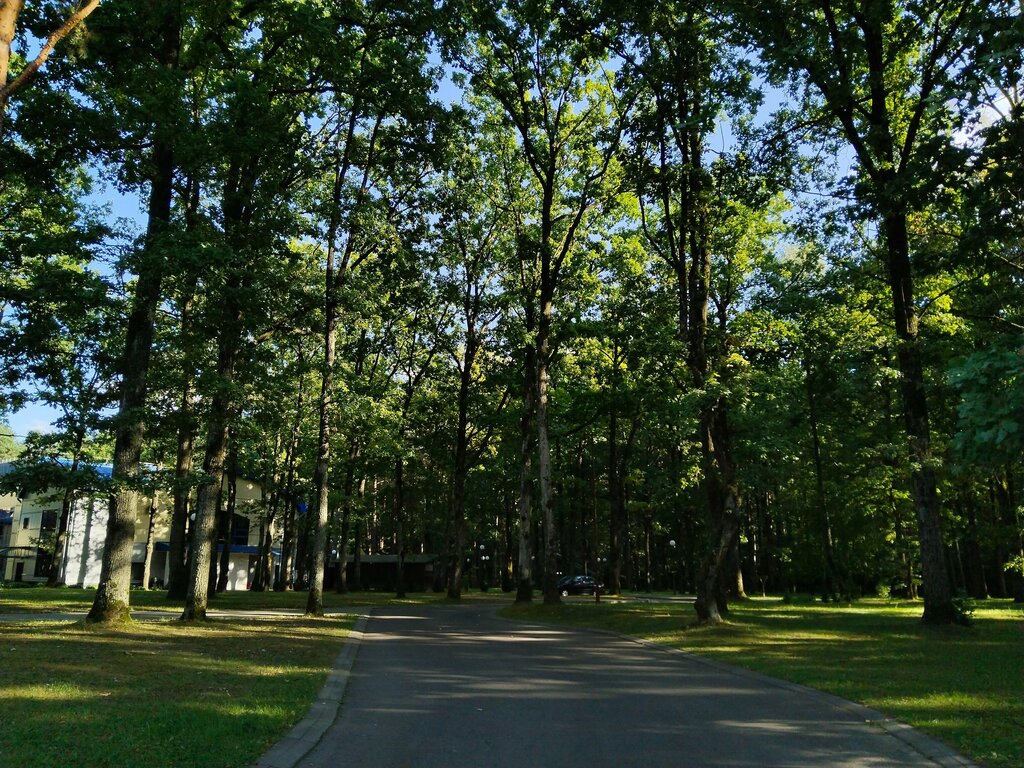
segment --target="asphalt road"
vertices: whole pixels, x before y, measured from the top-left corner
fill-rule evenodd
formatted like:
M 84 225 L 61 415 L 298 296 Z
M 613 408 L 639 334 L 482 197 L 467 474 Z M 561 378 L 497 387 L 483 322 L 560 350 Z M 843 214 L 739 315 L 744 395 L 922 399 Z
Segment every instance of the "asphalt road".
M 946 748 L 867 709 L 806 689 L 612 635 L 516 624 L 499 619 L 488 606 L 376 609 L 367 624 L 353 662 L 338 715 L 313 750 L 297 763 L 305 768 L 435 766 L 540 768 L 614 766 L 682 766 L 690 768 L 717 766 L 852 767 L 970 765 Z

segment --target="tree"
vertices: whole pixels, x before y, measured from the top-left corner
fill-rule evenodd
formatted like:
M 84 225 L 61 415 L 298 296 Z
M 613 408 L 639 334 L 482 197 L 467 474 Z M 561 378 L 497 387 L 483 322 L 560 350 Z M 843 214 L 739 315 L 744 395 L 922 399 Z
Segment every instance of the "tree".
M 441 241 L 438 245 L 450 275 L 442 278 L 449 302 L 458 309 L 455 313 L 456 332 L 451 355 L 458 377 L 458 388 L 452 499 L 452 540 L 447 579 L 447 595 L 455 600 L 461 596 L 466 540 L 466 492 L 470 467 L 477 462 L 491 435 L 483 423 L 471 424 L 473 397 L 482 380 L 484 367 L 480 362 L 481 352 L 486 353 L 487 337 L 501 311 L 496 292 L 498 263 L 497 252 L 509 248 L 509 238 L 504 230 L 505 217 L 497 198 L 502 192 L 499 171 L 484 139 L 479 143 L 469 141 L 464 149 L 456 147 L 450 174 L 441 182 L 438 194 L 441 211 Z
M 599 36 L 579 37 L 544 5 L 515 7 L 485 2 L 465 9 L 467 43 L 453 53 L 459 67 L 470 75 L 470 83 L 479 94 L 493 101 L 515 133 L 535 186 L 534 206 L 521 248 L 526 272 L 536 274 L 536 286 L 524 300 L 535 306 L 536 332 L 532 345 L 536 366 L 536 400 L 533 410 L 536 428 L 541 512 L 544 523 L 544 602 L 557 604 L 557 550 L 548 419 L 552 329 L 556 321 L 555 304 L 560 280 L 576 255 L 591 218 L 609 204 L 615 195 L 616 153 L 624 122 L 624 106 L 613 99 L 610 73 L 601 66 L 605 55 Z
M 652 250 L 665 260 L 674 276 L 680 346 L 684 349 L 687 369 L 684 386 L 699 396 L 699 441 L 704 455 L 703 484 L 707 499 L 706 531 L 707 541 L 695 609 L 701 621 L 719 623 L 727 606 L 726 566 L 737 540 L 742 510 L 728 400 L 728 296 L 714 291 L 729 284 L 730 243 L 722 235 L 729 225 L 730 197 L 739 191 L 722 170 L 730 163 L 745 165 L 741 151 L 709 168 L 708 141 L 726 110 L 740 116 L 755 100 L 743 62 L 723 44 L 723 20 L 706 11 L 670 3 L 651 12 L 623 13 L 626 33 L 621 53 L 626 59 L 626 71 L 639 91 L 637 112 L 631 124 L 631 161 L 639 200 L 641 228 Z M 708 318 L 712 299 L 717 299 L 718 318 Z
M 7 103 L 12 95 L 27 84 L 45 62 L 57 44 L 88 17 L 99 6 L 100 0 L 88 0 L 80 6 L 55 30 L 49 35 L 36 57 L 26 65 L 14 80 L 8 83 L 9 68 L 13 42 L 17 28 L 18 18 L 24 6 L 24 0 L 1 0 L 0 5 L 0 138 L 3 134 L 3 120 Z
M 61 511 L 53 540 L 48 585 L 55 586 L 62 580 L 64 546 L 70 517 L 77 493 L 80 466 L 91 458 L 89 447 L 100 433 L 104 412 L 112 402 L 112 364 L 118 350 L 111 348 L 112 329 L 117 319 L 104 282 L 73 255 L 56 253 L 48 257 L 23 261 L 17 289 L 9 294 L 17 311 L 10 316 L 11 325 L 3 328 L 4 345 L 18 349 L 33 386 L 29 398 L 60 413 L 54 424 L 55 432 L 33 441 L 32 452 L 65 457 L 68 462 L 67 477 L 54 486 L 64 488 Z M 46 488 L 36 483 L 37 491 Z
M 365 17 L 349 24 L 336 51 L 339 77 L 332 83 L 337 104 L 337 122 L 334 128 L 330 192 L 327 202 L 325 242 L 326 247 L 324 353 L 320 399 L 318 454 L 314 483 L 317 494 L 317 517 L 312 579 L 306 609 L 307 614 L 322 615 L 322 593 L 327 539 L 332 403 L 341 293 L 354 270 L 381 250 L 367 226 L 381 202 L 388 174 L 377 169 L 380 154 L 392 163 L 397 160 L 395 144 L 402 141 L 391 135 L 390 147 L 380 148 L 379 143 L 389 144 L 384 134 L 397 132 L 394 126 L 384 125 L 393 119 L 410 138 L 416 134 L 409 128 L 415 114 L 424 117 L 422 100 L 428 90 L 428 80 L 424 77 L 426 9 L 414 4 L 412 8 L 392 8 L 391 4 L 373 3 L 364 9 Z M 384 28 L 392 30 L 390 35 L 379 34 Z M 347 74 L 346 67 L 351 65 L 354 75 Z
M 16 437 L 11 430 L 10 426 L 5 422 L 0 422 L 0 461 L 9 461 L 18 457 L 24 448 L 18 441 Z
M 801 78 L 808 86 L 804 108 L 817 113 L 844 138 L 854 152 L 855 197 L 876 226 L 887 271 L 898 349 L 903 416 L 908 440 L 925 587 L 924 622 L 943 625 L 958 620 L 946 565 L 932 448 L 932 434 L 914 278 L 924 267 L 914 259 L 915 237 L 907 222 L 930 201 L 931 192 L 950 182 L 963 157 L 952 141 L 952 133 L 964 117 L 949 107 L 972 89 L 979 76 L 974 30 L 980 17 L 1000 18 L 1008 25 L 1014 4 L 977 4 L 964 2 L 882 3 L 868 1 L 844 4 L 821 0 L 810 3 L 781 2 L 733 5 L 745 37 L 757 46 L 769 76 L 777 81 Z
M 136 79 L 126 81 L 127 90 L 149 75 L 149 87 L 139 87 L 134 93 L 147 95 L 137 103 L 143 109 L 152 108 L 143 125 L 151 131 L 151 151 L 145 162 L 147 173 L 143 182 L 149 185 L 146 233 L 133 266 L 138 274 L 124 337 L 124 349 L 118 369 L 120 377 L 120 401 L 116 418 L 112 481 L 112 498 L 99 585 L 87 619 L 92 622 L 116 622 L 129 616 L 129 585 L 136 512 L 140 499 L 140 464 L 143 445 L 147 383 L 156 313 L 171 246 L 175 140 L 180 122 L 180 93 L 177 73 L 183 22 L 182 5 L 174 4 L 131 9 L 120 6 L 123 16 L 112 11 L 108 26 L 97 37 L 93 51 L 98 54 L 97 69 L 104 69 L 108 55 L 121 67 L 142 64 Z M 126 45 L 135 55 L 120 57 L 117 42 Z

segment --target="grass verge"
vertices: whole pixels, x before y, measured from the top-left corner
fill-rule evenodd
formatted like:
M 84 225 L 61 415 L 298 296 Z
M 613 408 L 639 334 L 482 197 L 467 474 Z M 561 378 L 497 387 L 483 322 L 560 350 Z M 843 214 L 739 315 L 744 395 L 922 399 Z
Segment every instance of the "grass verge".
M 691 605 L 635 602 L 574 602 L 552 607 L 540 605 L 516 606 L 504 610 L 507 617 L 607 630 L 643 638 L 829 692 L 875 708 L 946 743 L 981 764 L 997 768 L 1015 768 L 1024 764 L 1024 631 L 1024 609 L 1005 601 L 989 601 L 976 610 L 971 628 L 927 628 L 920 623 L 921 605 L 868 600 L 853 605 L 785 604 L 779 599 L 755 600 L 735 605 L 727 624 L 717 627 L 686 627 L 694 618 Z
M 173 622 L 134 622 L 115 628 L 88 627 L 82 623 L 0 623 L 0 697 L 6 708 L 0 766 L 26 768 L 61 765 L 89 768 L 104 766 L 153 767 L 243 766 L 251 763 L 304 716 L 343 645 L 355 617 L 346 615 L 318 620 L 287 618 L 259 621 L 217 621 L 195 624 Z
M 88 611 L 95 597 L 95 589 L 59 587 L 31 586 L 0 586 L 0 614 L 29 613 L 83 613 Z M 266 592 L 232 591 L 211 596 L 209 610 L 274 610 L 305 611 L 307 592 Z M 406 598 L 397 599 L 392 592 L 350 592 L 343 595 L 327 590 L 322 597 L 326 609 L 343 609 L 355 607 L 433 602 L 443 602 L 447 599 L 444 593 L 410 593 Z M 132 611 L 165 611 L 171 616 L 182 613 L 184 600 L 169 600 L 163 590 L 131 590 L 130 597 Z M 463 601 L 511 601 L 514 595 L 505 595 L 499 590 L 484 591 L 463 591 Z

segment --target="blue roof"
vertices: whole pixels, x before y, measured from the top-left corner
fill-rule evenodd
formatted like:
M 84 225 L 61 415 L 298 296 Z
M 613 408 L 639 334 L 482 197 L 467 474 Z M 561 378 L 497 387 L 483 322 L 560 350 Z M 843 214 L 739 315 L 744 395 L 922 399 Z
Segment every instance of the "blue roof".
M 107 479 L 111 478 L 113 469 L 112 464 L 106 463 L 93 464 L 93 463 L 82 462 L 78 465 L 80 469 L 90 469 L 98 476 Z M 61 457 L 56 459 L 57 463 L 69 468 L 73 462 L 69 459 Z

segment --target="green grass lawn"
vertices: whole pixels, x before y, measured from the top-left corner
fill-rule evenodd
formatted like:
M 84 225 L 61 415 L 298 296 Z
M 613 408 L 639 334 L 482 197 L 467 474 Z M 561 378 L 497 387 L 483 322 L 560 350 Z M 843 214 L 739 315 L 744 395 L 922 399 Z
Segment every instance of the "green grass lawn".
M 260 621 L 218 621 L 186 625 L 175 621 L 135 622 L 113 628 L 96 628 L 79 623 L 0 623 L 0 697 L 5 709 L 0 765 L 4 768 L 31 768 L 68 765 L 84 768 L 117 766 L 147 768 L 154 766 L 243 766 L 251 763 L 304 716 L 345 641 L 354 616 L 345 615 L 316 620 L 297 617 Z
M 0 586 L 0 614 L 19 613 L 79 613 L 88 611 L 95 596 L 95 589 L 65 588 L 50 588 L 34 586 Z M 209 610 L 292 610 L 305 611 L 307 592 L 266 592 L 232 591 L 214 595 L 209 602 Z M 444 593 L 425 592 L 408 594 L 407 599 L 396 599 L 393 592 L 350 592 L 345 595 L 325 590 L 323 598 L 325 609 L 343 609 L 351 607 L 446 601 Z M 169 600 L 163 590 L 131 590 L 130 597 L 132 609 L 142 611 L 166 611 L 171 615 L 180 614 L 184 604 L 183 600 Z M 483 593 L 476 589 L 463 591 L 463 600 L 512 600 L 511 596 L 493 589 Z
M 727 625 L 716 627 L 688 627 L 694 617 L 692 605 L 628 602 L 575 602 L 553 607 L 535 605 L 505 609 L 505 616 L 608 630 L 646 639 L 820 689 L 868 705 L 940 739 L 980 763 L 995 768 L 1017 768 L 1024 764 L 1024 608 L 1005 601 L 989 601 L 976 610 L 972 628 L 926 628 L 920 623 L 921 604 L 891 603 L 866 599 L 851 606 L 827 606 L 820 603 L 786 604 L 778 599 L 757 599 L 734 606 Z

